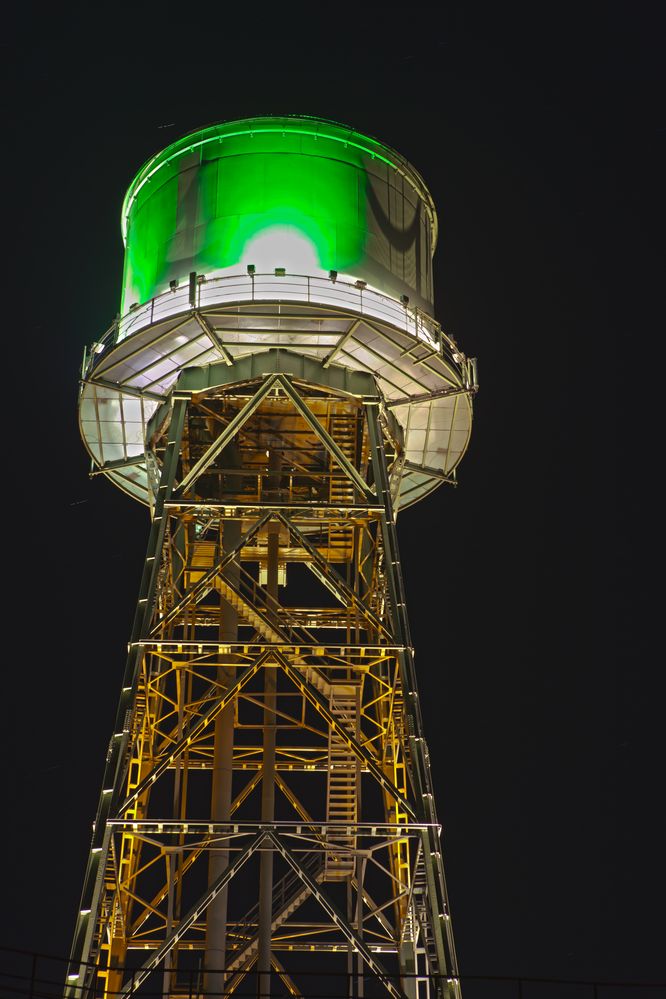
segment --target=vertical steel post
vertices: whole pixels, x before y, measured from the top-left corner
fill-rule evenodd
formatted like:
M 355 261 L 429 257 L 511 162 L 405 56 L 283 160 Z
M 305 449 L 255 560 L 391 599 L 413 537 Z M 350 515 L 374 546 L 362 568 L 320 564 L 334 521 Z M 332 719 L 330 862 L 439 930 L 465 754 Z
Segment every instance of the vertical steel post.
M 271 992 L 271 955 L 273 868 L 273 851 L 266 842 L 260 854 L 259 906 L 258 917 L 258 999 L 268 999 Z M 276 705 L 277 674 L 275 668 L 264 669 L 264 714 L 261 815 L 262 824 L 274 822 L 275 802 Z M 267 530 L 267 591 L 272 607 L 277 606 L 279 562 L 279 522 L 270 521 Z M 268 478 L 267 497 L 278 497 L 279 485 L 280 453 L 272 446 L 269 455 L 269 470 L 272 474 Z
M 234 731 L 234 704 L 229 704 L 216 719 L 214 733 L 213 765 L 211 799 L 211 819 L 215 822 L 228 822 L 231 815 Z M 206 993 L 223 995 L 225 982 L 228 892 L 226 886 L 210 905 L 207 911 L 205 965 L 206 970 L 205 983 Z M 235 642 L 238 636 L 238 612 L 221 597 L 220 642 Z M 225 518 L 221 526 L 220 534 L 222 555 L 231 550 L 239 541 L 241 532 L 239 521 Z M 209 884 L 213 883 L 229 864 L 229 846 L 212 849 L 209 860 Z M 221 691 L 227 689 L 235 682 L 236 670 L 233 665 L 219 665 L 216 679 Z M 226 568 L 225 577 L 237 585 L 240 575 L 240 566 L 235 560 Z

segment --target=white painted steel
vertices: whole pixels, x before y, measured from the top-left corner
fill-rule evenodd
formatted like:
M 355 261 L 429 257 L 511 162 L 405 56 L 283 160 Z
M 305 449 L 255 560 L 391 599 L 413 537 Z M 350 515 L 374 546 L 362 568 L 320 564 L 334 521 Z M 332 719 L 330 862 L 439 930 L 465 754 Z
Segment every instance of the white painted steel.
M 143 461 L 145 429 L 162 396 L 167 396 L 183 367 L 240 359 L 278 346 L 332 364 L 373 373 L 386 402 L 448 390 L 455 395 L 397 405 L 392 409 L 405 432 L 405 462 L 450 477 L 468 445 L 472 420 L 470 363 L 431 317 L 368 287 L 359 289 L 353 281 L 294 275 L 240 275 L 197 282 L 195 304 L 190 304 L 188 286 L 165 293 L 125 315 L 92 349 L 85 362 L 79 414 L 82 437 L 92 458 L 118 486 L 146 504 L 149 500 L 146 466 Z M 399 495 L 399 506 L 411 504 L 441 484 L 441 480 L 412 468 L 403 472 Z M 110 463 L 135 462 L 122 468 L 108 468 Z

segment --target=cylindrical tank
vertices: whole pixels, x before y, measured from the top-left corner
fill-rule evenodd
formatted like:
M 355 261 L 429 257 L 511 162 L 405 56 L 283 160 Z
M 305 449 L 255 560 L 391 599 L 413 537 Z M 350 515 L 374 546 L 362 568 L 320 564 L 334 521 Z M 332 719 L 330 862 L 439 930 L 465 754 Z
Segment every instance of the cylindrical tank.
M 140 170 L 126 194 L 122 216 L 125 256 L 121 309 L 123 314 L 179 283 L 186 283 L 190 272 L 208 278 L 243 273 L 252 266 L 259 275 L 283 267 L 287 274 L 322 276 L 336 271 L 341 278 L 357 280 L 397 300 L 406 295 L 414 306 L 433 314 L 432 256 L 437 238 L 437 220 L 432 199 L 419 173 L 392 148 L 342 125 L 310 117 L 258 117 L 220 124 L 189 133 L 150 159 Z

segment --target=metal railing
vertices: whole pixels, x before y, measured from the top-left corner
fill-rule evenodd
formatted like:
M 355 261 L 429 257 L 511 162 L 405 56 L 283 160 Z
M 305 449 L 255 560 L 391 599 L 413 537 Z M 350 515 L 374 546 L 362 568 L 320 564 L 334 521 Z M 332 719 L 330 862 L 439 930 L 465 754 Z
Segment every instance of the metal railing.
M 666 982 L 566 979 L 547 977 L 462 975 L 459 980 L 464 999 L 663 999 L 666 994 Z M 67 959 L 36 952 L 0 947 L 0 997 L 8 999 L 61 999 L 65 985 Z M 313 999 L 344 999 L 353 993 L 350 989 L 350 978 L 358 980 L 358 974 L 329 972 L 323 965 L 327 955 L 321 954 L 322 970 L 297 969 L 296 956 L 292 955 L 293 968 L 289 972 Z M 191 966 L 172 970 L 172 994 L 187 999 L 222 998 L 225 994 L 204 990 L 202 969 L 199 956 L 190 953 Z M 419 999 L 427 995 L 426 983 L 433 998 L 437 995 L 437 988 L 441 983 L 443 995 L 447 995 L 447 979 L 443 976 L 413 975 L 417 979 Z M 150 997 L 164 999 L 162 974 L 157 970 L 134 994 L 143 999 Z M 258 996 L 256 974 L 252 973 L 232 993 L 239 999 L 270 999 Z M 363 976 L 366 999 L 387 995 L 384 987 L 371 973 Z M 84 993 L 82 988 L 71 981 L 67 984 L 75 994 L 80 991 L 83 999 L 101 999 L 102 993 L 93 989 Z M 122 968 L 125 988 L 132 983 L 132 974 L 138 970 L 142 954 L 138 952 L 135 966 Z M 278 972 L 274 972 L 275 987 L 270 990 L 273 997 L 288 995 L 286 987 L 281 983 Z M 124 992 L 106 992 L 106 997 L 123 996 Z
M 462 357 L 455 342 L 428 313 L 366 286 L 364 282 L 348 281 L 315 276 L 262 274 L 241 274 L 213 277 L 198 276 L 192 289 L 187 282 L 161 294 L 140 305 L 133 305 L 125 315 L 117 318 L 111 326 L 84 354 L 83 377 L 87 377 L 102 353 L 131 336 L 167 318 L 195 309 L 205 309 L 215 306 L 272 301 L 328 306 L 339 309 L 349 309 L 356 313 L 390 324 L 440 355 L 445 345 L 455 360 Z

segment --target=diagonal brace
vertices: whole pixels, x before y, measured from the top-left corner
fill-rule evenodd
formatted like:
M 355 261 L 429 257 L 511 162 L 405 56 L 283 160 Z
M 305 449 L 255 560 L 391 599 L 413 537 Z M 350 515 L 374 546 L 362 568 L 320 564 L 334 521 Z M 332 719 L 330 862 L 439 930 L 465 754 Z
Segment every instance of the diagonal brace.
M 211 326 L 198 310 L 194 310 L 192 314 L 195 319 L 202 330 L 206 333 L 215 349 L 217 349 L 221 355 L 224 362 L 229 366 L 233 366 L 234 361 L 231 355 L 224 345 L 215 328 Z
M 266 833 L 260 832 L 245 850 L 239 856 L 233 864 L 229 865 L 207 889 L 198 901 L 178 924 L 159 947 L 155 949 L 138 971 L 134 973 L 131 982 L 124 987 L 120 999 L 126 999 L 135 993 L 161 961 L 173 948 L 184 934 L 201 915 L 215 898 L 227 885 L 239 870 L 267 837 Z
M 325 910 L 351 945 L 360 953 L 377 978 L 381 981 L 389 993 L 397 999 L 405 999 L 404 993 L 392 982 L 388 974 L 360 937 L 349 924 L 336 907 L 321 890 L 319 884 L 313 880 L 273 831 L 268 831 L 265 836 L 273 843 L 275 848 L 309 889 L 312 895 Z
M 272 513 L 268 512 L 255 522 L 233 547 L 220 558 L 191 589 L 187 591 L 181 599 L 164 618 L 160 619 L 151 632 L 151 636 L 157 636 L 193 602 L 197 602 L 210 587 L 212 580 L 223 571 L 230 562 L 239 554 L 242 549 L 263 527 L 271 518 Z
M 252 416 L 278 380 L 282 381 L 278 375 L 274 374 L 269 376 L 261 387 L 236 415 L 199 460 L 195 464 L 179 485 L 176 494 L 182 496 L 196 480 L 213 462 L 217 456 Z
M 344 346 L 352 337 L 361 324 L 361 320 L 355 320 L 350 325 L 346 332 L 341 335 L 337 343 L 333 348 L 326 356 L 322 362 L 322 366 L 324 369 L 328 368 L 336 355 L 341 351 Z
M 403 466 L 405 470 L 417 472 L 424 475 L 444 482 L 456 486 L 457 482 L 455 476 L 455 472 L 452 474 L 448 474 L 442 470 L 427 466 L 422 465 L 409 461 L 405 461 Z
M 333 590 L 335 595 L 344 606 L 351 606 L 358 609 L 367 619 L 379 633 L 391 638 L 392 636 L 384 624 L 347 584 L 331 563 L 329 563 L 290 520 L 280 513 L 276 513 L 276 519 L 280 520 L 294 536 L 300 544 L 308 553 L 326 578 L 327 582 Z
M 324 446 L 335 459 L 363 496 L 373 501 L 377 498 L 374 493 L 333 439 L 310 410 L 292 384 L 283 376 L 278 375 L 281 386 L 307 424 Z
M 280 655 L 274 652 L 275 659 L 295 686 L 299 689 L 325 721 L 358 759 L 367 766 L 368 770 L 383 788 L 405 811 L 413 819 L 417 819 L 413 808 L 356 738 L 343 727 L 331 712 L 315 687 Z

